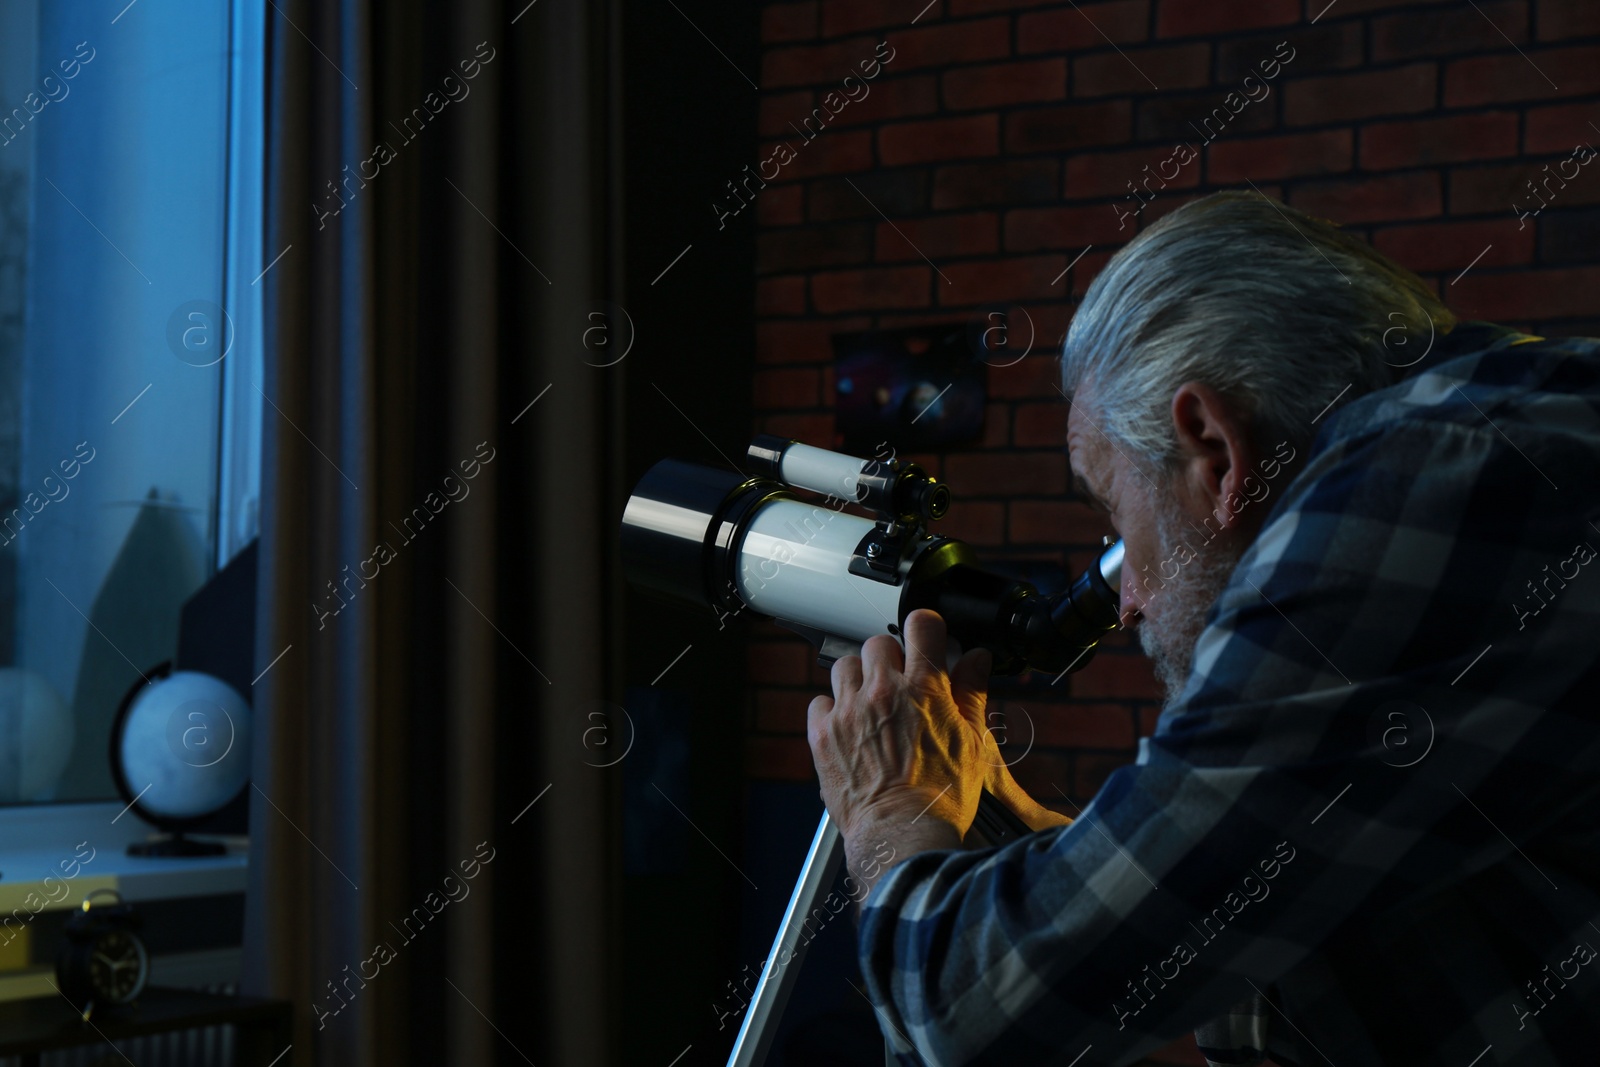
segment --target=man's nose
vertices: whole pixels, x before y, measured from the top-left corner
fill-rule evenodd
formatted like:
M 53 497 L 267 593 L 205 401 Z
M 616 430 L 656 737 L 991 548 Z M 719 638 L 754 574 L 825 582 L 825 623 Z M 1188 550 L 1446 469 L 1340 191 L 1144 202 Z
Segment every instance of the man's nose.
M 1144 600 L 1133 575 L 1125 571 L 1122 575 L 1119 584 L 1119 617 L 1118 624 L 1120 629 L 1131 629 L 1141 619 Z

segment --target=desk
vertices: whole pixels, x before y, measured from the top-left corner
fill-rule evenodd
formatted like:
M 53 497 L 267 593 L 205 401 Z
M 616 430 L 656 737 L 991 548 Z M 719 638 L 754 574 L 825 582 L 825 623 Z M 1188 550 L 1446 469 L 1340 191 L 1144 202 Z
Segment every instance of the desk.
M 92 1025 L 83 1024 L 81 1017 L 62 996 L 38 997 L 0 1003 L 0 1056 L 23 1056 L 24 1067 L 35 1067 L 40 1052 L 127 1038 L 221 1025 L 234 1025 L 237 1067 L 293 1067 L 294 1053 L 282 1055 L 291 1043 L 292 1007 L 289 1001 L 219 995 L 179 989 L 147 988 L 134 1006 L 94 1015 Z

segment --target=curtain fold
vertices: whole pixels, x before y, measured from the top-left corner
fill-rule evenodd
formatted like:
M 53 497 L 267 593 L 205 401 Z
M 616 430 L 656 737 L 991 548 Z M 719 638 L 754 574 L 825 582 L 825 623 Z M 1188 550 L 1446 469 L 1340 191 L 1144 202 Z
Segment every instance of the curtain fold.
M 297 1064 L 607 1063 L 610 797 L 583 757 L 584 711 L 604 695 L 609 480 L 607 411 L 618 381 L 583 363 L 584 307 L 607 294 L 607 6 L 362 0 L 269 2 L 268 251 L 282 257 L 263 275 L 266 358 L 257 670 L 245 991 L 288 998 L 295 1003 Z

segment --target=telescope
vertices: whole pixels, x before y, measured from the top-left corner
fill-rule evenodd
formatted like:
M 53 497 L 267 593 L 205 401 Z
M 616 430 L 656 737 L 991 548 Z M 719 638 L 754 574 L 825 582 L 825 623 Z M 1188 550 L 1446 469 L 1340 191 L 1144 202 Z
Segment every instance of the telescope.
M 620 547 L 627 580 L 682 603 L 709 607 L 721 617 L 751 611 L 809 639 L 824 667 L 845 655 L 859 655 L 864 640 L 885 632 L 900 641 L 906 615 L 922 607 L 939 612 L 951 637 L 948 668 L 970 648 L 987 647 L 993 658 L 992 673 L 1004 675 L 1035 669 L 1056 673 L 1080 669 L 1102 635 L 1118 626 L 1122 544 L 1109 541 L 1093 566 L 1055 596 L 1043 596 L 1032 584 L 984 569 L 969 544 L 929 533 L 926 525 L 946 514 L 952 500 L 948 487 L 915 465 L 891 457 L 860 458 L 762 434 L 746 451 L 749 474 L 664 458 L 641 478 L 624 510 Z M 876 521 L 841 510 L 850 503 L 874 512 Z M 821 505 L 800 500 L 796 490 L 824 496 Z
M 820 666 L 861 652 L 861 645 L 875 634 L 890 634 L 904 647 L 903 627 L 909 612 L 925 607 L 942 615 L 949 634 L 946 671 L 970 648 L 985 647 L 993 656 L 993 675 L 1036 669 L 1063 674 L 1083 668 L 1102 635 L 1118 626 L 1122 543 L 1108 538 L 1096 562 L 1062 591 L 1046 597 L 1030 583 L 983 568 L 970 545 L 926 530 L 951 507 L 950 489 L 917 465 L 879 454 L 865 459 L 763 434 L 747 448 L 745 470 L 734 471 L 671 459 L 660 460 L 639 480 L 624 510 L 619 550 L 628 581 L 683 604 L 711 608 L 722 620 L 748 611 L 804 636 L 815 646 Z M 795 983 L 806 945 L 802 927 L 837 876 L 845 851 L 838 830 L 824 812 L 736 1039 L 727 1067 L 760 1067 L 772 1044 L 779 1016 Z M 1032 830 L 985 790 L 972 828 L 991 845 L 1004 844 Z M 871 519 L 842 510 L 852 504 L 874 513 Z M 824 497 L 821 504 L 802 500 L 797 491 Z

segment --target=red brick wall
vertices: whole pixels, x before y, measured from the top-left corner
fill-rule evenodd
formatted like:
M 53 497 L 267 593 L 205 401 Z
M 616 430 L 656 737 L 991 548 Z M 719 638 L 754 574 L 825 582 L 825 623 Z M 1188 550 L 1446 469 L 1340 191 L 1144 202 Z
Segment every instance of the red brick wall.
M 1458 312 L 1548 332 L 1600 332 L 1600 160 L 1564 182 L 1550 177 L 1581 141 L 1600 146 L 1600 3 L 1595 0 L 1480 0 L 1476 3 L 1388 0 L 1118 0 L 1058 5 L 1012 0 L 866 0 L 809 0 L 764 7 L 760 123 L 751 171 L 785 139 L 797 152 L 755 196 L 758 251 L 757 430 L 833 445 L 831 334 L 876 326 L 965 321 L 986 300 L 1020 303 L 1038 326 L 1039 349 L 1016 366 L 989 369 L 987 420 L 982 443 L 916 459 L 951 483 L 957 503 L 936 530 L 969 540 L 991 559 L 1047 559 L 1081 569 L 1105 528 L 1068 494 L 1063 403 L 1054 388 L 1052 346 L 1064 334 L 1072 303 L 1119 244 L 1178 204 L 1215 189 L 1255 186 L 1300 208 L 1344 223 L 1432 282 Z M 1149 666 L 1128 641 L 1112 641 L 1087 670 L 1052 689 L 1043 678 L 996 701 L 1025 707 L 1038 729 L 1037 743 L 1014 773 L 1039 799 L 1069 813 L 1091 795 L 1155 722 L 1157 692 Z M 807 701 L 829 687 L 805 644 L 771 627 L 756 630 L 748 648 L 752 680 L 747 772 L 754 777 L 803 780 L 814 777 L 803 732 Z M 844 105 L 811 144 L 794 128 L 882 42 L 894 50 L 863 99 Z M 1195 128 L 1236 89 L 1250 98 L 1209 141 Z M 1124 226 L 1130 183 L 1152 175 L 1152 203 Z M 1244 76 L 1288 51 L 1263 96 Z M 1539 182 L 1547 206 L 1521 223 L 1512 206 L 1536 207 L 1528 182 Z M 1185 166 L 1161 168 L 1180 142 L 1199 150 Z

